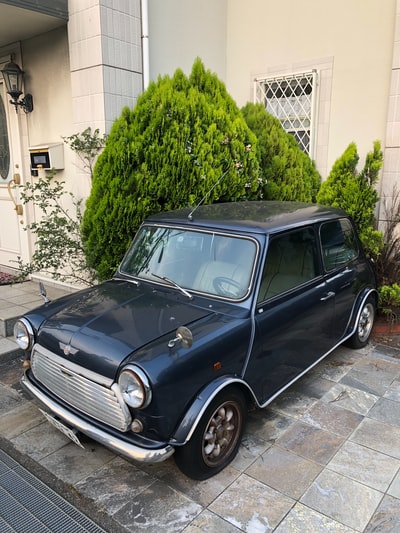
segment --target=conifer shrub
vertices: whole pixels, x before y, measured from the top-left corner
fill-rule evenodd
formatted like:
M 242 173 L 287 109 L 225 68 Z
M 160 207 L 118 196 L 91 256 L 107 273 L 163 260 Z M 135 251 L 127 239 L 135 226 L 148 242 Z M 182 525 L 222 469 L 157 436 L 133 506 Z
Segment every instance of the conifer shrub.
M 103 150 L 94 167 L 92 189 L 86 205 L 82 226 L 82 233 L 88 265 L 97 271 L 101 280 L 113 275 L 139 225 L 146 216 L 162 211 L 196 205 L 203 199 L 208 203 L 262 198 L 263 188 L 255 148 L 256 138 L 247 125 L 239 109 L 227 92 L 224 84 L 197 59 L 189 76 L 177 69 L 173 77 L 165 76 L 150 84 L 148 88 L 138 99 L 134 110 L 124 108 L 121 115 L 114 123 Z
M 265 183 L 264 192 L 264 198 L 268 200 L 274 200 L 315 202 L 317 193 L 321 182 L 321 178 L 311 158 L 301 150 L 294 137 L 285 131 L 279 120 L 266 111 L 265 107 L 260 103 L 256 104 L 248 103 L 241 109 L 247 124 L 256 136 L 259 161 L 263 179 Z
M 379 178 L 379 174 L 383 161 L 383 155 L 379 141 L 374 141 L 373 150 L 367 154 L 363 169 L 359 172 L 357 168 L 359 157 L 355 143 L 350 143 L 341 157 L 336 160 L 328 177 L 322 184 L 317 196 L 318 203 L 344 209 L 354 220 L 367 253 L 372 257 L 377 256 L 383 244 L 382 233 L 375 230 L 376 224 L 375 210 L 379 197 L 375 186 Z

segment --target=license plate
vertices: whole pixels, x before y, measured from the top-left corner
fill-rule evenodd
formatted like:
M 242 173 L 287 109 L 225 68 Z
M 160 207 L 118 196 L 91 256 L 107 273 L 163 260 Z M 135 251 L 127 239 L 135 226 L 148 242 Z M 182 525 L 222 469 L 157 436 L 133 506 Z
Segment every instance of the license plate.
M 63 424 L 62 422 L 54 417 L 41 409 L 40 410 L 50 424 L 52 425 L 76 444 L 82 448 L 84 448 L 77 435 L 75 430 L 72 429 Z

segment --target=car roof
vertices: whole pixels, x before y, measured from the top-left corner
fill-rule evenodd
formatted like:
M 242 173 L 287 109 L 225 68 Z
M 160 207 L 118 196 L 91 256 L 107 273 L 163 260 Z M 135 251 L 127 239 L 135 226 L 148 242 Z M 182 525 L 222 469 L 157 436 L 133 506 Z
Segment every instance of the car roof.
M 327 220 L 336 219 L 347 215 L 343 210 L 327 206 L 309 203 L 285 201 L 244 201 L 240 202 L 222 203 L 207 205 L 202 205 L 196 208 L 188 208 L 156 214 L 147 218 L 146 222 L 164 224 L 172 224 L 205 228 L 221 229 L 236 231 L 248 231 L 262 233 L 273 233 L 281 230 Z

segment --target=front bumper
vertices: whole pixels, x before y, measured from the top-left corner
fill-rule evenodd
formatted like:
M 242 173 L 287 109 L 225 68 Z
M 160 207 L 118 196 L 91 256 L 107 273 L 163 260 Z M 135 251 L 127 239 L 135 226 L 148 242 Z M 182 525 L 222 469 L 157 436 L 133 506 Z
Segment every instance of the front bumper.
M 25 389 L 47 409 L 68 425 L 117 453 L 140 462 L 149 463 L 156 463 L 164 461 L 172 455 L 175 451 L 174 447 L 168 444 L 151 442 L 153 445 L 160 444 L 160 448 L 156 447 L 149 449 L 130 443 L 104 431 L 92 424 L 72 413 L 43 393 L 29 378 L 26 371 L 21 379 L 21 383 Z

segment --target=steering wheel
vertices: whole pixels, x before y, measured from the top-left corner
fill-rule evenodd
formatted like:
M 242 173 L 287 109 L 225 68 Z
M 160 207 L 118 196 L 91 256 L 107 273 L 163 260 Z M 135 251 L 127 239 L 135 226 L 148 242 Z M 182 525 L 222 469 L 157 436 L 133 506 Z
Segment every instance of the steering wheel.
M 218 295 L 229 297 L 237 298 L 239 294 L 243 294 L 243 287 L 236 281 L 230 278 L 224 277 L 216 277 L 213 281 L 213 286 L 216 291 Z M 223 286 L 227 285 L 236 289 L 235 291 Z

